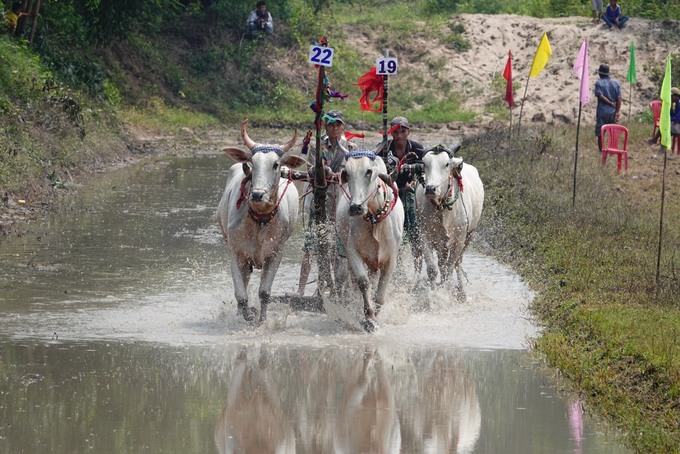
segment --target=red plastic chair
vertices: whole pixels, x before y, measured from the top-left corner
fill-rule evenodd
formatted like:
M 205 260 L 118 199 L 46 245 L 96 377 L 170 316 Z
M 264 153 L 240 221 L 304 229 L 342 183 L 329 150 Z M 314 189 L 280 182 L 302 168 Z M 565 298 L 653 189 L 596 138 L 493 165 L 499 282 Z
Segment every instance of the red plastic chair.
M 602 146 L 602 165 L 606 164 L 607 155 L 616 155 L 618 160 L 617 172 L 621 172 L 622 159 L 625 164 L 625 170 L 627 173 L 628 167 L 628 154 L 627 149 L 628 133 L 628 129 L 622 125 L 612 124 L 607 124 L 602 126 L 601 130 Z M 621 141 L 622 134 L 623 136 Z
M 660 115 L 661 114 L 662 102 L 661 100 L 652 100 L 649 105 L 653 113 L 654 123 L 652 138 L 655 135 L 659 127 Z

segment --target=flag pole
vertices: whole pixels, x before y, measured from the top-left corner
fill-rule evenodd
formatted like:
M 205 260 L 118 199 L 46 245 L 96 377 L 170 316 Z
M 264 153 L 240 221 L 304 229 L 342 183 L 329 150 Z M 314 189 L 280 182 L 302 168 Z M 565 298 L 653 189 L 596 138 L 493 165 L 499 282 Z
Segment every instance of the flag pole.
M 657 255 L 656 274 L 655 279 L 657 294 L 657 298 L 660 291 L 660 268 L 663 232 L 664 205 L 665 199 L 665 186 L 666 172 L 667 162 L 668 148 L 664 148 L 664 155 L 662 177 L 661 200 L 660 216 L 659 229 L 659 237 Z
M 577 177 L 576 178 L 577 172 L 578 150 L 579 140 L 580 124 L 582 108 L 582 103 L 583 102 L 579 101 L 579 107 L 577 123 L 576 138 L 575 152 L 574 159 L 573 185 L 572 208 L 576 207 L 575 206 L 576 189 Z
M 632 102 L 632 83 L 630 83 L 629 90 L 629 107 L 628 120 L 630 123 L 631 118 Z
M 524 96 L 523 94 L 520 110 L 518 122 L 518 137 L 521 133 L 521 123 L 523 108 L 525 100 L 529 82 L 531 76 L 527 76 L 527 82 L 525 87 Z
M 661 89 L 661 97 L 662 101 L 661 118 L 659 126 L 661 133 L 661 143 L 664 149 L 664 159 L 662 177 L 661 202 L 661 208 L 659 226 L 659 238 L 657 254 L 657 264 L 655 282 L 656 282 L 657 298 L 660 291 L 660 275 L 661 255 L 663 235 L 663 225 L 665 192 L 665 187 L 667 160 L 668 153 L 672 148 L 672 140 L 670 114 L 672 69 L 671 71 L 671 55 L 667 54 L 665 73 Z
M 509 107 L 510 113 L 509 132 L 509 139 L 512 140 L 512 132 L 513 128 L 512 127 L 512 121 L 513 117 L 512 106 Z
M 630 47 L 630 60 L 627 77 L 627 81 L 630 83 L 629 92 L 629 107 L 628 120 L 631 121 L 632 101 L 632 90 L 633 86 L 636 82 L 636 66 L 635 49 L 634 42 L 632 39 Z
M 580 127 L 580 122 L 582 114 L 582 110 L 583 104 L 589 102 L 588 63 L 588 49 L 587 40 L 584 39 L 574 67 L 574 73 L 578 69 L 578 65 L 581 65 L 580 70 L 580 74 L 576 74 L 579 78 L 580 82 L 579 87 L 579 107 L 577 121 L 576 139 L 574 155 L 573 189 L 572 202 L 572 208 L 576 207 L 575 204 L 577 181 L 577 168 L 579 147 Z

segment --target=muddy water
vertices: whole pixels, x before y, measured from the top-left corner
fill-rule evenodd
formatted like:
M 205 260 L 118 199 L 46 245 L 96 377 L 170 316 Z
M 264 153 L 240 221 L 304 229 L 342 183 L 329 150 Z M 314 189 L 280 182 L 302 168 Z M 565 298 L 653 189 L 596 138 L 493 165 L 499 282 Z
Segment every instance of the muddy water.
M 449 287 L 430 293 L 413 293 L 414 274 L 406 260 L 393 284 L 389 304 L 380 314 L 381 330 L 373 336 L 359 330 L 360 302 L 348 309 L 329 305 L 327 314 L 291 312 L 286 305 L 272 304 L 268 323 L 255 329 L 236 315 L 226 251 L 213 217 L 228 165 L 225 157 L 201 156 L 188 159 L 169 159 L 106 175 L 67 202 L 66 214 L 42 220 L 30 235 L 5 241 L 0 248 L 0 453 L 34 452 L 289 453 L 448 453 L 617 453 L 626 451 L 604 429 L 582 412 L 580 402 L 559 393 L 526 348 L 538 331 L 525 309 L 532 295 L 512 271 L 473 251 L 465 259 L 467 302 L 452 301 Z M 300 231 L 285 246 L 285 256 L 274 285 L 275 295 L 296 289 L 302 239 Z

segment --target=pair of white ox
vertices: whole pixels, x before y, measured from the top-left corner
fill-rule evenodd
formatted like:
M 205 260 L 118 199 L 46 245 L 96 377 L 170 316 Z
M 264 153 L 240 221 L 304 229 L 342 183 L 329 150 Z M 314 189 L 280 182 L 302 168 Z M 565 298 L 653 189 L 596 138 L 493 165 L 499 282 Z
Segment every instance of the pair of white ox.
M 298 214 L 298 191 L 289 179 L 281 178 L 283 166 L 294 168 L 305 164 L 305 160 L 289 153 L 298 135 L 284 146 L 256 144 L 248 135 L 245 121 L 241 127 L 242 138 L 250 153 L 232 147 L 223 151 L 237 162 L 228 171 L 227 183 L 218 207 L 218 222 L 231 253 L 231 272 L 239 311 L 247 321 L 253 320 L 258 310 L 248 306 L 248 283 L 254 268 L 262 269 L 259 291 L 260 305 L 260 323 L 266 319 L 273 281 L 281 260 L 283 245 L 292 233 Z M 385 299 L 385 291 L 397 264 L 397 257 L 403 234 L 404 211 L 395 185 L 390 182 L 384 162 L 371 151 L 349 153 L 341 178 L 347 197 L 341 197 L 337 205 L 336 220 L 340 237 L 345 244 L 350 271 L 362 294 L 365 318 L 361 325 L 370 333 L 377 327 L 376 316 Z M 425 191 L 419 194 L 424 244 L 432 244 L 443 266 L 441 272 L 442 282 L 448 277 L 447 270 L 459 267 L 463 252 L 480 219 L 483 200 L 483 188 L 475 168 L 448 154 L 432 153 L 424 157 Z M 437 273 L 437 264 L 433 251 L 426 248 L 428 275 L 432 280 Z M 371 281 L 377 275 L 378 281 L 374 299 L 371 294 Z M 454 182 L 466 180 L 465 187 Z

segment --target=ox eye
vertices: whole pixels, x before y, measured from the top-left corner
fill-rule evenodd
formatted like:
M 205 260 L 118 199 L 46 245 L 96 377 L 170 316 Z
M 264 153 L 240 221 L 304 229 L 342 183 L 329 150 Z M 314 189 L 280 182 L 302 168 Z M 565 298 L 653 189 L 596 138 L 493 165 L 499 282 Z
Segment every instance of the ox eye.
M 368 169 L 366 172 L 366 176 L 369 177 L 372 175 L 372 169 Z
M 273 168 L 275 170 L 279 167 L 279 163 L 274 163 Z

